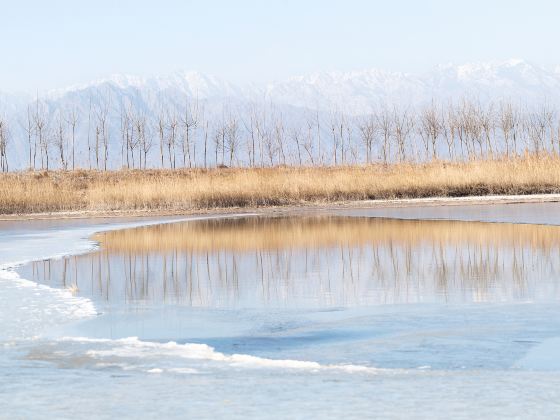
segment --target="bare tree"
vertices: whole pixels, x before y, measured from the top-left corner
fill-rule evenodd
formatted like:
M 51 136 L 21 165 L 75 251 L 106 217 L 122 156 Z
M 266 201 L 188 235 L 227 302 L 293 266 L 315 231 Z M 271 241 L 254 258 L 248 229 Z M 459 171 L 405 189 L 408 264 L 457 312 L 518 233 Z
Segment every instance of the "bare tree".
M 159 144 L 160 160 L 161 168 L 164 168 L 164 147 L 166 136 L 165 137 L 166 131 L 166 126 L 165 115 L 163 111 L 160 111 L 158 115 L 157 128 L 159 139 Z
M 500 113 L 499 124 L 501 129 L 505 147 L 505 153 L 508 158 L 511 152 L 516 153 L 516 145 L 509 144 L 513 136 L 516 115 L 512 105 L 510 102 L 502 102 L 500 105 Z M 512 148 L 513 146 L 513 150 L 509 150 Z
M 280 160 L 284 166 L 286 164 L 285 141 L 285 127 L 282 114 L 281 114 L 275 119 L 274 130 L 274 135 L 275 149 L 279 155 L 279 162 Z
M 255 147 L 256 143 L 256 130 L 255 126 L 256 114 L 254 107 L 249 110 L 249 122 L 247 123 L 246 119 L 242 119 L 246 132 L 249 134 L 250 140 L 248 143 L 249 167 L 255 167 L 255 157 L 256 151 Z
M 207 146 L 208 142 L 209 126 L 209 121 L 207 120 L 206 120 L 204 125 L 203 123 L 204 129 L 204 168 L 207 169 Z
M 448 156 L 450 160 L 454 160 L 456 158 L 455 135 L 458 130 L 458 120 L 453 103 L 449 102 L 446 108 L 442 106 L 441 115 L 441 130 L 446 141 L 447 146 L 448 150 Z
M 338 123 L 336 119 L 336 114 L 332 113 L 334 114 L 331 117 L 331 124 L 332 146 L 332 161 L 334 166 L 338 165 L 337 164 L 338 150 L 339 145 L 338 128 Z
M 440 137 L 441 125 L 436 104 L 432 101 L 430 105 L 423 108 L 420 114 L 420 120 L 419 131 L 425 147 L 426 159 L 430 159 L 430 154 L 429 149 L 431 144 L 432 149 L 432 153 L 431 155 L 432 159 L 437 159 L 437 139 Z
M 495 125 L 493 109 L 493 105 L 490 103 L 487 107 L 483 108 L 481 106 L 479 113 L 480 125 L 484 134 L 485 141 L 486 145 L 487 157 L 493 158 L 494 152 L 492 143 L 493 143 L 491 139 L 495 130 Z
M 138 113 L 134 110 L 132 110 L 130 120 L 130 128 L 129 145 L 131 154 L 132 165 L 134 169 L 136 167 L 135 150 L 140 149 L 137 155 L 138 157 L 138 168 L 142 168 L 142 145 L 143 137 L 142 139 L 143 122 L 143 118 L 142 114 Z
M 154 142 L 153 140 L 151 127 L 149 122 L 145 116 L 142 116 L 139 121 L 139 125 L 137 129 L 141 132 L 140 139 L 140 145 L 142 148 L 142 152 L 144 155 L 144 169 L 148 168 L 147 167 L 148 161 L 148 154 Z
M 7 148 L 9 137 L 9 130 L 7 121 L 6 117 L 0 115 L 0 170 L 3 172 L 8 172 L 9 168 L 8 163 L 7 152 Z
M 390 139 L 392 128 L 393 121 L 391 114 L 386 107 L 383 107 L 380 112 L 376 114 L 377 125 L 381 133 L 382 139 L 382 144 L 381 148 L 383 164 L 384 162 L 385 166 L 388 162 L 388 159 L 390 155 Z
M 121 104 L 120 111 L 120 119 L 121 141 L 121 165 L 124 167 L 126 159 L 126 168 L 130 169 L 129 149 L 130 139 L 130 115 L 125 106 L 126 105 Z
M 467 137 L 466 120 L 465 101 L 463 101 L 458 107 L 455 112 L 457 136 L 459 140 L 459 144 L 461 153 L 461 157 L 464 159 L 466 157 L 465 153 L 466 149 Z
M 99 149 L 101 141 L 101 130 L 100 126 L 96 123 L 95 130 L 95 153 L 96 169 L 100 170 L 99 169 Z
M 60 110 L 57 117 L 57 125 L 55 141 L 56 147 L 58 152 L 62 170 L 67 170 L 67 161 L 65 153 L 67 148 L 66 141 L 66 134 L 65 130 L 64 117 Z
M 168 116 L 167 120 L 168 122 L 168 129 L 167 144 L 170 166 L 170 168 L 174 169 L 176 168 L 176 164 L 175 149 L 177 141 L 178 127 L 179 122 L 175 113 L 171 112 Z
M 315 115 L 316 117 L 316 124 L 317 140 L 318 160 L 319 164 L 323 166 L 324 160 L 323 155 L 321 147 L 321 131 L 319 114 L 318 110 Z
M 44 169 L 49 170 L 49 142 L 50 140 L 48 134 L 48 123 L 46 105 L 41 101 L 37 95 L 35 112 L 33 116 L 33 119 L 38 142 L 41 153 L 41 168 Z
M 109 101 L 100 105 L 96 113 L 97 117 L 96 138 L 96 160 L 99 167 L 99 153 L 98 151 L 100 144 L 103 148 L 103 169 L 106 171 L 108 167 L 108 158 L 109 134 L 109 125 L 107 120 L 109 111 Z
M 357 160 L 357 151 L 353 141 L 353 126 L 347 120 L 345 126 L 345 131 L 346 137 L 345 142 L 343 141 L 346 145 L 342 156 L 343 158 L 343 164 L 351 163 L 355 163 Z M 347 154 L 350 154 L 352 160 L 350 161 Z
M 147 156 L 153 144 L 153 139 L 150 131 L 149 124 L 146 117 L 143 113 L 139 113 L 139 114 L 135 116 L 134 123 L 136 134 L 141 152 L 139 156 L 139 168 L 143 168 L 146 169 L 147 165 Z
M 87 136 L 88 158 L 88 166 L 91 171 L 92 167 L 91 148 L 91 141 L 90 136 L 91 132 L 91 128 L 92 106 L 92 98 L 90 94 L 89 100 L 88 117 Z
M 414 121 L 407 110 L 400 110 L 394 107 L 393 118 L 393 135 L 396 141 L 399 160 L 403 163 L 406 159 L 406 146 L 407 140 L 414 127 Z M 435 141 L 433 146 L 435 149 Z M 434 159 L 436 156 L 434 151 L 434 153 Z
M 479 108 L 470 102 L 464 100 L 460 109 L 462 134 L 460 138 L 465 141 L 464 142 L 465 147 L 469 160 L 477 156 L 476 148 L 477 143 L 479 147 L 479 156 L 482 156 L 482 141 L 483 137 L 482 132 L 482 127 L 480 123 Z
M 227 136 L 227 124 L 222 120 L 220 123 L 215 125 L 213 140 L 214 144 L 215 160 L 215 166 L 217 167 L 221 166 L 225 166 L 226 134 Z M 219 163 L 218 157 L 221 151 L 221 163 Z
M 302 141 L 301 126 L 297 126 L 292 128 L 291 133 L 291 138 L 292 138 L 296 145 L 297 158 L 298 164 L 299 166 L 303 166 L 303 164 L 301 150 L 302 144 L 301 146 Z
M 306 152 L 309 161 L 312 166 L 315 165 L 314 154 L 314 136 L 313 136 L 315 125 L 315 120 L 309 117 L 306 119 L 307 133 L 304 143 L 303 142 L 303 147 Z
M 26 119 L 25 123 L 20 123 L 22 127 L 26 134 L 28 142 L 29 154 L 28 166 L 31 171 L 35 169 L 36 156 L 37 146 L 35 134 L 35 129 L 32 112 L 30 103 L 27 107 Z
M 533 152 L 538 156 L 540 155 L 544 147 L 547 128 L 548 112 L 548 107 L 544 105 L 528 113 L 525 123 L 528 136 L 532 143 Z
M 183 155 L 183 166 L 186 167 L 188 158 L 188 165 L 190 169 L 192 167 L 191 146 L 192 136 L 191 134 L 193 130 L 195 130 L 198 124 L 198 98 L 193 105 L 189 104 L 188 99 L 186 103 L 184 115 L 181 119 L 181 123 L 183 128 L 183 135 L 181 138 L 181 143 Z
M 239 126 L 237 118 L 231 115 L 225 129 L 225 136 L 227 143 L 227 148 L 229 152 L 229 165 L 232 166 L 239 144 Z
M 274 155 L 274 146 L 271 140 L 271 136 L 269 128 L 267 122 L 267 115 L 264 108 L 260 114 L 255 116 L 255 126 L 259 147 L 260 166 L 262 167 L 265 165 L 264 160 L 265 152 L 270 161 L 270 164 L 272 167 Z
M 76 136 L 76 131 L 79 118 L 79 114 L 77 108 L 72 108 L 67 114 L 67 118 L 66 120 L 69 126 L 71 133 L 72 155 L 72 170 L 76 169 L 75 168 L 75 150 L 76 142 L 75 144 Z
M 360 133 L 360 137 L 364 147 L 366 154 L 366 163 L 370 165 L 371 161 L 372 149 L 374 144 L 377 128 L 375 121 L 374 115 L 369 115 L 358 122 L 358 128 Z
M 555 130 L 555 122 L 556 110 L 551 107 L 545 103 L 543 106 L 543 112 L 545 120 L 546 127 L 546 131 L 548 132 L 550 147 L 550 153 L 556 153 L 555 146 L 556 135 Z

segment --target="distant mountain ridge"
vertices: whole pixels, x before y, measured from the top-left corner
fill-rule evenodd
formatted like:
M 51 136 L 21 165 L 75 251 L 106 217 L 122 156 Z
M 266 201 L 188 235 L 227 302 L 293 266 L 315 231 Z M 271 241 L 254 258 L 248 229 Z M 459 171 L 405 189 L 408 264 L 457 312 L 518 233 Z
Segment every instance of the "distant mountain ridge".
M 465 96 L 483 101 L 504 99 L 522 100 L 530 103 L 544 99 L 555 102 L 560 100 L 560 67 L 552 71 L 519 59 L 512 60 L 456 65 L 448 64 L 438 66 L 429 72 L 421 74 L 394 72 L 376 69 L 347 72 L 323 72 L 294 77 L 284 81 L 272 82 L 263 86 L 253 85 L 237 85 L 216 77 L 196 72 L 176 72 L 166 76 L 142 77 L 119 74 L 85 84 L 52 91 L 47 94 L 48 98 L 59 99 L 77 92 L 107 90 L 118 92 L 140 91 L 154 97 L 171 94 L 175 96 L 184 95 L 205 100 L 229 100 L 245 102 L 265 102 L 326 111 L 336 109 L 355 115 L 367 113 L 381 104 L 414 105 L 426 103 L 432 100 L 444 101 Z

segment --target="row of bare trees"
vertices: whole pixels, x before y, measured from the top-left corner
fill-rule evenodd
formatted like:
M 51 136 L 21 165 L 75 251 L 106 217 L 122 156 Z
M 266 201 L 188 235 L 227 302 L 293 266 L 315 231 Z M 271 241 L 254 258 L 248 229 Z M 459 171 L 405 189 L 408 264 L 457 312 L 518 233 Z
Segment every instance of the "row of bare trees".
M 159 106 L 157 113 L 125 102 L 113 107 L 110 100 L 90 100 L 88 109 L 82 111 L 77 107 L 50 109 L 46 102 L 39 99 L 29 105 L 20 127 L 28 145 L 28 167 L 32 169 L 75 169 L 79 167 L 102 170 L 121 167 L 145 169 L 149 167 L 182 168 L 233 166 L 263 167 L 280 165 L 309 166 L 431 161 L 439 159 L 454 160 L 491 159 L 526 154 L 560 154 L 560 114 L 554 106 L 544 103 L 538 106 L 525 106 L 506 101 L 485 104 L 465 99 L 455 103 L 432 103 L 419 107 L 380 106 L 375 112 L 360 116 L 349 116 L 341 112 L 292 111 L 287 115 L 273 105 L 253 105 L 240 111 L 225 107 L 208 113 L 206 105 L 196 100 L 185 99 L 182 105 Z M 10 135 L 7 117 L 0 117 L 0 169 L 8 171 L 8 146 Z
M 53 156 L 57 157 L 58 168 L 66 170 L 76 168 L 76 145 L 79 116 L 77 109 L 70 109 L 69 111 L 57 110 L 50 114 L 45 103 L 37 99 L 35 103 L 27 106 L 25 121 L 19 123 L 27 140 L 28 148 L 28 169 L 50 169 Z

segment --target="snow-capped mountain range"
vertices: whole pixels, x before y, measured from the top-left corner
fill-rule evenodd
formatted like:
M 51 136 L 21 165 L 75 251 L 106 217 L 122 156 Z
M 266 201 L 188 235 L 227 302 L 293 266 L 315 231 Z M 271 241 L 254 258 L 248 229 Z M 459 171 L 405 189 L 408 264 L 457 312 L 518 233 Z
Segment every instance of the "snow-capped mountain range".
M 93 136 L 91 125 L 86 132 L 88 116 L 104 107 L 108 108 L 107 132 L 111 133 L 109 148 L 115 151 L 114 156 L 119 155 L 122 108 L 131 107 L 146 116 L 155 118 L 165 110 L 173 109 L 179 116 L 188 102 L 192 103 L 196 97 L 208 120 L 234 114 L 241 120 L 247 120 L 248 114 L 259 107 L 273 107 L 289 124 L 303 115 L 316 114 L 316 118 L 327 118 L 335 112 L 351 116 L 359 116 L 373 112 L 381 106 L 417 107 L 434 101 L 441 102 L 466 98 L 482 102 L 508 100 L 528 105 L 543 103 L 560 105 L 560 67 L 552 71 L 516 58 L 505 61 L 456 65 L 441 65 L 424 74 L 393 72 L 376 69 L 348 72 L 321 72 L 263 85 L 238 85 L 212 76 L 194 72 L 178 72 L 165 76 L 144 77 L 119 75 L 81 85 L 50 91 L 39 97 L 52 121 L 53 132 L 57 114 L 73 109 L 80 115 L 78 133 L 80 137 Z M 29 148 L 25 128 L 29 109 L 34 109 L 37 100 L 33 95 L 0 94 L 0 115 L 7 119 L 11 134 L 10 153 L 13 167 L 24 167 Z
M 54 100 L 62 100 L 67 96 L 105 90 L 122 95 L 135 91 L 151 97 L 182 96 L 196 97 L 202 100 L 226 100 L 236 102 L 264 102 L 327 111 L 342 110 L 346 113 L 356 115 L 367 113 L 381 104 L 416 105 L 436 100 L 441 101 L 466 97 L 483 101 L 504 99 L 521 100 L 528 102 L 545 100 L 555 102 L 560 99 L 560 66 L 554 70 L 548 70 L 519 59 L 503 61 L 456 65 L 448 64 L 438 66 L 428 73 L 420 74 L 393 72 L 376 69 L 348 72 L 325 72 L 295 77 L 284 81 L 272 82 L 266 85 L 237 85 L 210 75 L 193 72 L 178 72 L 165 76 L 142 77 L 119 74 L 83 85 L 48 92 L 46 96 Z

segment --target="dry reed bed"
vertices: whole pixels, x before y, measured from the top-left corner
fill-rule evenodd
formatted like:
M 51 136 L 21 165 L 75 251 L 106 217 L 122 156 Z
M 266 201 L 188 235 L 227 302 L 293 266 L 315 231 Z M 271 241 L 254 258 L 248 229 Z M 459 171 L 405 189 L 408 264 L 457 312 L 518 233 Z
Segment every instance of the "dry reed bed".
M 165 252 L 178 251 L 201 252 L 270 250 L 348 246 L 379 245 L 394 245 L 411 246 L 422 244 L 429 246 L 470 245 L 477 247 L 526 247 L 546 251 L 560 248 L 560 228 L 552 226 L 472 222 L 399 220 L 349 217 L 311 216 L 312 217 L 289 218 L 251 217 L 240 219 L 217 219 L 151 226 L 106 232 L 95 236 L 105 251 L 123 253 Z
M 405 164 L 313 168 L 299 168 L 283 167 L 259 169 L 165 170 L 78 171 L 30 172 L 0 174 L 0 214 L 6 214 L 66 211 L 151 210 L 172 211 L 236 207 L 250 207 L 330 202 L 348 200 L 435 197 L 450 197 L 497 194 L 527 194 L 560 192 L 560 158 L 555 156 L 543 156 L 501 160 L 486 160 L 461 163 L 435 162 L 424 164 Z

